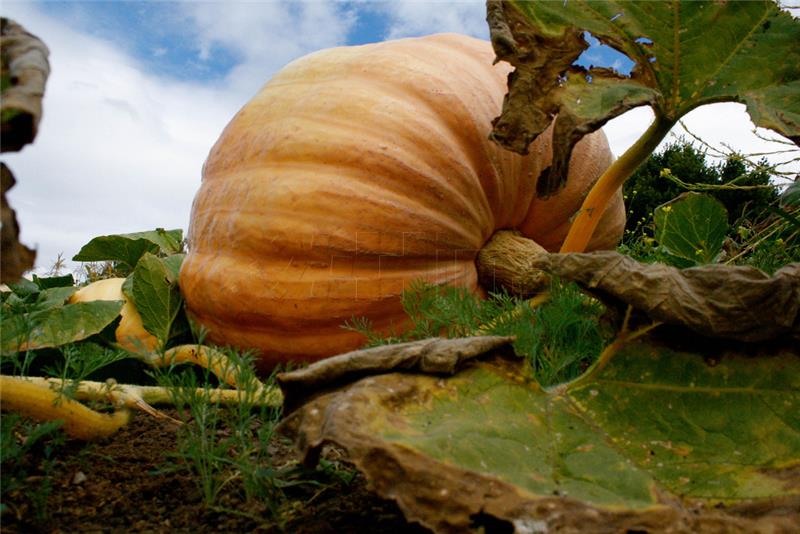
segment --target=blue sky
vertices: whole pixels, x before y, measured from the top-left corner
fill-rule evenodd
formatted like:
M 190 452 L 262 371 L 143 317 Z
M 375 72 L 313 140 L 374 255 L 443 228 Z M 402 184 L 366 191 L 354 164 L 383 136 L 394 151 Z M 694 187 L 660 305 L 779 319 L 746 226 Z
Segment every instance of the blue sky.
M 131 55 L 141 60 L 147 69 L 154 74 L 176 77 L 185 80 L 208 82 L 223 79 L 243 58 L 229 47 L 218 45 L 212 47 L 208 56 L 201 58 L 197 32 L 189 15 L 170 2 L 137 0 L 133 1 L 82 2 L 76 1 L 37 1 L 41 9 L 51 15 L 71 21 L 75 28 L 99 38 L 113 43 Z M 347 44 L 361 44 L 383 40 L 386 29 L 386 18 L 381 16 L 375 9 L 361 9 L 354 25 L 347 33 Z M 337 8 L 344 12 L 353 9 L 349 3 L 341 3 Z
M 57 1 L 37 2 L 49 15 L 71 21 L 73 27 L 98 38 L 114 43 L 129 54 L 139 59 L 148 70 L 156 74 L 203 82 L 221 81 L 243 58 L 229 47 L 218 44 L 212 47 L 207 57 L 200 58 L 200 48 L 189 16 L 176 10 L 173 2 L 136 0 L 124 1 Z M 391 23 L 386 14 L 388 1 L 367 2 L 336 2 L 336 9 L 346 17 L 352 17 L 353 21 L 347 32 L 344 44 L 355 45 L 384 41 L 391 33 Z M 599 66 L 613 67 L 627 75 L 633 67 L 633 62 L 623 54 L 603 44 L 587 33 L 586 37 L 591 46 L 576 62 L 584 67 Z
M 95 235 L 140 231 L 160 227 L 187 229 L 193 195 L 199 186 L 203 161 L 225 125 L 274 73 L 292 60 L 319 49 L 448 31 L 488 38 L 484 0 L 300 1 L 257 0 L 212 2 L 134 1 L 55 2 L 3 0 L 0 11 L 43 39 L 50 49 L 51 72 L 44 101 L 44 115 L 36 142 L 19 153 L 2 155 L 19 181 L 9 196 L 21 222 L 23 242 L 39 249 L 37 264 L 43 273 L 60 254 L 69 259 Z M 722 104 L 696 110 L 685 119 L 697 133 L 712 142 L 726 142 L 743 151 L 766 150 L 750 133 L 752 127 L 740 104 Z M 604 127 L 614 153 L 620 155 L 646 129 L 652 116 L 648 109 L 636 109 Z M 625 57 L 597 45 L 583 55 L 582 64 L 614 66 L 626 73 Z

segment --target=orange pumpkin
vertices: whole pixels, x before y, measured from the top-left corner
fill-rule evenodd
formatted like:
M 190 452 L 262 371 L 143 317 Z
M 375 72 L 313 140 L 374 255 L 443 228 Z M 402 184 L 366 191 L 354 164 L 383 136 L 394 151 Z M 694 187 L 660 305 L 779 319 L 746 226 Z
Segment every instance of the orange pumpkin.
M 403 323 L 399 295 L 414 279 L 478 289 L 475 255 L 497 229 L 518 229 L 550 250 L 557 250 L 588 188 L 613 159 L 603 133 L 587 136 L 575 149 L 567 188 L 547 199 L 535 198 L 536 180 L 551 158 L 550 135 L 541 135 L 525 157 L 504 150 L 488 139 L 492 120 L 500 112 L 510 66 L 493 63 L 494 55 L 490 43 L 454 33 L 319 51 L 287 65 L 231 120 L 204 164 L 202 185 L 193 203 L 188 252 L 179 279 L 191 317 L 207 328 L 207 341 L 259 350 L 263 369 L 288 360 L 315 360 L 358 347 L 364 341 L 360 335 L 341 328 L 345 320 L 367 316 L 376 328 L 388 328 Z M 607 210 L 590 248 L 613 247 L 624 228 L 624 210 L 620 195 Z

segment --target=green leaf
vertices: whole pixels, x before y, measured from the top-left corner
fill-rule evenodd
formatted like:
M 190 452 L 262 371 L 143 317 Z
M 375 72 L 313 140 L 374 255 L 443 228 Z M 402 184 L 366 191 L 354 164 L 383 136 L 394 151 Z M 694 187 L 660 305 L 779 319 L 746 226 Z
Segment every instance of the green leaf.
M 796 181 L 789 185 L 785 191 L 781 194 L 780 198 L 780 202 L 782 206 L 795 207 L 800 205 L 800 181 Z
M 82 340 L 100 332 L 117 318 L 123 305 L 123 301 L 94 301 L 90 302 L 63 305 L 25 314 L 4 314 L 0 331 L 0 348 L 3 353 L 54 347 Z
M 186 255 L 177 253 L 168 256 L 163 259 L 165 267 L 169 270 L 174 280 L 178 280 L 179 276 L 180 268 L 184 259 Z
M 14 294 L 23 299 L 37 294 L 40 290 L 39 286 L 30 280 L 23 278 L 21 278 L 17 283 L 9 284 L 10 288 Z
M 492 137 L 507 148 L 521 152 L 556 119 L 554 135 L 554 160 L 540 194 L 550 194 L 563 184 L 572 148 L 581 137 L 636 106 L 649 105 L 654 111 L 657 119 L 671 125 L 692 109 L 705 104 L 727 101 L 742 102 L 756 125 L 769 128 L 800 144 L 800 23 L 771 0 L 721 2 L 699 1 L 647 2 L 627 0 L 543 2 L 489 0 L 488 13 L 492 41 L 498 58 L 515 66 L 501 117 L 495 120 Z M 574 63 L 589 46 L 584 36 L 586 32 L 625 55 L 636 64 L 629 77 L 607 68 L 584 69 Z
M 655 237 L 670 264 L 682 268 L 715 262 L 719 258 L 728 229 L 727 212 L 724 206 L 717 200 L 709 195 L 690 192 L 656 208 L 654 215 Z
M 698 353 L 674 350 L 643 339 L 616 342 L 585 376 L 548 390 L 525 378 L 521 363 L 498 357 L 470 365 L 451 378 L 400 372 L 369 377 L 314 399 L 290 415 L 285 424 L 310 459 L 324 443 L 333 442 L 342 447 L 381 495 L 396 499 L 407 516 L 439 531 L 467 531 L 479 515 L 516 526 L 538 524 L 541 532 L 552 530 L 625 532 L 631 530 L 704 532 L 707 525 L 726 525 L 721 531 L 769 531 L 770 507 L 795 506 L 800 500 L 797 472 L 800 467 L 800 359 L 788 349 L 753 356 L 729 351 Z
M 131 289 L 131 296 L 135 306 L 141 315 L 144 328 L 150 333 L 157 337 L 163 346 L 169 338 L 171 326 L 182 306 L 182 298 L 178 285 L 178 279 L 174 267 L 173 260 L 166 261 L 147 252 L 138 262 L 132 276 Z
M 69 287 L 74 285 L 75 283 L 73 275 L 69 274 L 61 276 L 49 277 L 40 277 L 34 274 L 33 277 L 33 282 L 41 289 L 46 289 L 58 287 Z
M 183 231 L 180 229 L 166 230 L 162 228 L 158 228 L 153 231 L 138 232 L 127 234 L 123 234 L 123 236 L 132 239 L 136 239 L 141 238 L 146 239 L 158 245 L 162 254 L 166 255 L 175 254 L 181 252 L 183 247 Z
M 179 253 L 182 249 L 182 229 L 166 230 L 160 228 L 153 231 L 150 231 L 102 236 L 93 239 L 82 248 L 77 255 L 73 257 L 73 261 L 121 261 L 133 269 L 138 260 L 146 253 L 169 255 Z
M 55 287 L 41 291 L 38 295 L 35 303 L 33 307 L 39 310 L 55 307 L 63 305 L 68 298 L 77 291 L 77 287 L 72 286 L 68 287 Z
M 133 268 L 142 256 L 147 253 L 155 253 L 159 251 L 159 246 L 148 239 L 142 238 L 131 238 L 121 235 L 109 235 L 95 238 L 81 248 L 78 254 L 73 257 L 73 261 L 82 261 L 86 262 L 99 261 L 114 261 L 123 263 Z

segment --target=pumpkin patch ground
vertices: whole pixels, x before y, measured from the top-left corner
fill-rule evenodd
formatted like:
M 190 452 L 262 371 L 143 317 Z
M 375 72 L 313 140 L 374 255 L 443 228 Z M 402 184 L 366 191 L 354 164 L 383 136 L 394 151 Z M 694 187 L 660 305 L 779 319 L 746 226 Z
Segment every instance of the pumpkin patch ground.
M 310 471 L 305 476 L 307 484 L 286 489 L 286 500 L 274 514 L 264 503 L 248 502 L 238 497 L 237 492 L 223 493 L 214 507 L 207 507 L 192 475 L 187 472 L 163 472 L 170 463 L 169 454 L 175 452 L 177 426 L 172 423 L 138 413 L 130 425 L 111 437 L 89 445 L 78 441 L 37 447 L 22 459 L 19 468 L 25 471 L 24 486 L 4 494 L 1 524 L 3 533 L 136 532 L 291 532 L 308 534 L 345 532 L 364 533 L 424 533 L 429 531 L 415 523 L 408 523 L 395 504 L 381 498 L 367 489 L 365 480 L 347 464 L 339 461 L 335 451 L 331 451 L 328 471 Z M 291 464 L 297 458 L 293 448 L 284 438 L 275 437 L 269 444 L 275 466 Z

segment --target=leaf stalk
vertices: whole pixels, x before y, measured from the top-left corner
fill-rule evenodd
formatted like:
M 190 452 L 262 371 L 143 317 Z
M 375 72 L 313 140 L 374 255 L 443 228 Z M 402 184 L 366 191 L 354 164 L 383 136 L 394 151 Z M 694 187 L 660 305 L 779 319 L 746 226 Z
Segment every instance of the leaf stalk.
M 645 133 L 618 159 L 604 172 L 594 185 L 585 199 L 572 224 L 560 252 L 584 252 L 600 220 L 607 205 L 614 194 L 655 149 L 674 125 L 675 121 L 656 114 L 656 118 Z

